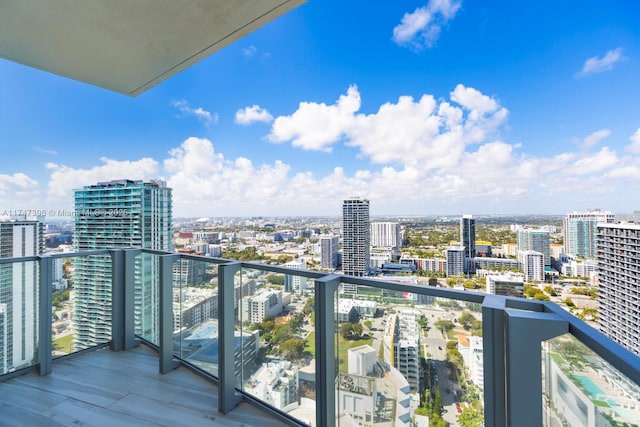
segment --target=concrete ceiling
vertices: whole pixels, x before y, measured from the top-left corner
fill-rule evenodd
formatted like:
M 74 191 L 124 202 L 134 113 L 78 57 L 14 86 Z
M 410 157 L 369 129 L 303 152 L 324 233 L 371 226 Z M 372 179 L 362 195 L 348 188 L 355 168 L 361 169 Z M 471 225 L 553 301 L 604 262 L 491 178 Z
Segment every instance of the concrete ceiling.
M 307 0 L 0 0 L 0 57 L 23 64 L 132 96 L 136 96 L 301 4 Z

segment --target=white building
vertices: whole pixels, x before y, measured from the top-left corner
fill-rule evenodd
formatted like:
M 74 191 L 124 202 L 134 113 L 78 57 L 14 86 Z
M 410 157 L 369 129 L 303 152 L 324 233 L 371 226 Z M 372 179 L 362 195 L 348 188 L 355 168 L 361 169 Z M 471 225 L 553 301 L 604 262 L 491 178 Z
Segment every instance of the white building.
M 521 273 L 510 272 L 498 273 L 493 272 L 486 275 L 486 293 L 491 294 L 511 296 L 520 297 L 524 297 L 524 284 L 525 276 Z
M 286 407 L 297 402 L 299 397 L 298 372 L 297 368 L 293 366 L 291 362 L 282 360 L 274 360 L 264 363 L 259 369 L 249 380 L 245 385 L 244 390 L 248 393 L 258 398 L 264 402 L 280 410 L 286 410 Z
M 598 265 L 597 261 L 594 259 L 578 260 L 571 256 L 563 253 L 559 258 L 560 262 L 560 272 L 566 276 L 577 276 L 591 278 L 595 275 L 597 275 Z
M 464 274 L 465 256 L 465 247 L 459 244 L 448 246 L 446 252 L 447 272 L 447 276 L 456 276 Z
M 378 425 L 410 426 L 412 416 L 416 406 L 415 402 L 416 396 L 412 394 L 409 383 L 399 370 L 382 361 L 378 362 L 375 358 L 376 350 L 370 346 L 366 345 L 348 350 L 348 373 L 338 373 L 336 403 L 340 425 L 356 425 L 370 427 Z M 376 415 L 386 417 L 385 422 L 381 424 L 380 420 L 376 420 Z
M 244 322 L 248 321 L 252 323 L 258 323 L 268 318 L 272 318 L 282 313 L 284 308 L 283 301 L 283 292 L 279 290 L 267 289 L 262 289 L 253 295 L 243 297 L 241 304 L 240 321 Z
M 482 337 L 474 336 L 470 336 L 458 335 L 458 348 L 463 358 L 465 366 L 468 368 L 469 378 L 480 390 L 483 390 L 484 384 L 483 361 L 483 342 Z
M 543 282 L 545 277 L 544 260 L 544 255 L 540 252 L 529 250 L 524 251 L 518 251 L 518 260 L 522 267 L 526 280 L 530 282 Z
M 407 380 L 410 385 L 411 391 L 415 391 L 419 389 L 420 376 L 420 328 L 417 321 L 421 316 L 421 312 L 409 310 L 405 310 L 397 314 L 390 317 L 383 341 L 384 356 L 386 361 L 392 366 L 398 369 Z
M 369 200 L 355 197 L 343 201 L 343 213 L 342 217 L 343 223 L 343 264 L 342 269 L 345 275 L 362 276 L 367 274 L 369 269 L 370 251 L 370 233 L 369 210 Z M 355 294 L 355 289 L 349 287 L 348 291 Z M 344 289 L 346 293 L 348 289 Z
M 37 262 L 19 262 L 21 263 L 0 264 L 0 374 L 30 365 L 35 360 L 39 334 L 38 327 L 39 319 L 38 298 L 39 271 Z M 37 220 L 0 220 L 0 258 L 34 256 L 43 254 L 44 242 L 43 223 Z
M 355 347 L 348 350 L 348 373 L 364 376 L 370 376 L 374 375 L 374 368 L 377 358 L 377 351 L 372 347 L 368 345 L 364 345 Z
M 290 275 L 285 275 L 284 287 L 286 292 L 292 293 L 299 296 L 305 292 L 307 288 L 307 278 L 302 276 L 296 275 Z M 304 258 L 299 258 L 284 264 L 283 266 L 289 268 L 296 270 L 306 270 L 306 262 Z
M 390 263 L 392 258 L 391 252 L 378 252 L 374 253 L 371 253 L 370 258 L 370 269 L 377 269 L 382 268 L 382 265 L 385 264 Z
M 386 249 L 399 248 L 402 246 L 402 241 L 400 227 L 399 223 L 391 222 L 372 222 L 370 227 L 371 231 L 371 246 L 375 248 L 388 248 Z

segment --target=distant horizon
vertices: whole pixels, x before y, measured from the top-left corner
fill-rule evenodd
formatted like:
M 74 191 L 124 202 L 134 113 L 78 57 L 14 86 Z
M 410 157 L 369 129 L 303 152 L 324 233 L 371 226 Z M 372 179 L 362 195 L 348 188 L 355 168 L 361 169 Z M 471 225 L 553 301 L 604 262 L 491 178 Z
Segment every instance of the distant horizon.
M 198 220 L 205 219 L 208 221 L 233 219 L 254 220 L 287 219 L 302 219 L 306 218 L 313 219 L 333 219 L 337 220 L 341 219 L 341 215 L 253 215 L 249 216 L 213 216 L 205 217 L 195 216 L 191 217 L 173 216 L 174 221 L 180 221 L 203 222 Z M 488 218 L 529 218 L 543 217 L 561 218 L 572 212 L 558 213 L 522 214 L 471 214 L 475 219 Z M 389 215 L 384 215 L 372 214 L 370 217 L 372 223 L 374 219 L 397 218 L 414 218 L 418 219 L 422 218 L 435 219 L 441 218 L 448 219 L 454 219 L 461 218 L 463 214 L 429 214 L 421 215 L 417 214 Z M 73 218 L 57 217 L 45 217 L 45 222 L 73 222 Z M 614 213 L 614 215 L 631 215 L 639 211 L 634 212 Z M 0 220 L 4 219 L 0 215 Z

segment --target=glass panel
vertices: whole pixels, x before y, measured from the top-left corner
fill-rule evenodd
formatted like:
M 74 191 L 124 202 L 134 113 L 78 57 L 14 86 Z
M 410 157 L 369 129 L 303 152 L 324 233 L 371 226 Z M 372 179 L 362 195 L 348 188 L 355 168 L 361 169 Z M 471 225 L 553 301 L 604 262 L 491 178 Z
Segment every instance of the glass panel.
M 39 271 L 37 262 L 31 261 L 27 262 L 16 262 L 8 264 L 0 264 L 0 375 L 37 364 L 38 360 L 37 350 L 38 346 L 38 320 L 39 306 L 38 302 L 39 288 Z
M 141 253 L 136 256 L 134 262 L 134 326 L 135 334 L 156 345 L 159 345 L 159 294 L 160 264 L 159 266 L 160 255 L 145 253 Z
M 218 374 L 218 266 L 210 262 L 181 259 L 174 263 L 173 270 L 173 299 L 174 335 L 174 347 L 178 356 L 184 359 L 215 376 Z
M 617 370 L 570 334 L 566 334 L 543 343 L 542 349 L 543 360 L 544 426 L 640 426 L 640 387 Z
M 426 425 L 467 425 L 464 420 L 471 420 L 483 425 L 483 351 L 481 306 L 477 304 L 363 286 L 343 284 L 337 306 L 338 326 L 338 362 L 339 378 L 337 382 L 338 414 L 340 423 L 350 419 L 361 425 L 408 425 L 412 421 Z M 411 282 L 414 278 L 399 279 Z
M 73 281 L 75 265 L 73 258 L 54 258 L 52 264 L 52 356 L 55 357 L 72 353 L 74 346 L 74 333 L 75 305 L 72 298 L 73 292 Z
M 292 274 L 285 275 L 244 268 L 242 272 L 242 287 L 239 292 L 240 298 L 237 315 L 238 322 L 245 345 L 257 344 L 258 352 L 242 351 L 242 365 L 237 367 L 241 374 L 243 390 L 270 405 L 306 423 L 315 423 L 315 363 L 314 292 L 313 280 Z
M 69 275 L 69 282 L 71 306 L 70 320 L 73 333 L 70 346 L 68 337 L 58 341 L 54 340 L 54 353 L 63 354 L 70 351 L 75 352 L 101 344 L 108 343 L 111 339 L 112 268 L 112 263 L 110 255 L 94 255 L 92 256 L 79 256 L 74 258 L 72 263 L 66 264 L 72 269 Z

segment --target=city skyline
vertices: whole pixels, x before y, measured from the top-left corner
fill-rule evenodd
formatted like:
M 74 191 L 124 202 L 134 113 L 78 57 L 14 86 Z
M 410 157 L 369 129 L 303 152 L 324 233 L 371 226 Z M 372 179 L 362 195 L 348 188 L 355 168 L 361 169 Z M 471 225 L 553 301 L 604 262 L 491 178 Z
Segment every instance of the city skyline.
M 563 213 L 597 207 L 619 213 L 630 213 L 640 191 L 640 123 L 638 115 L 640 32 L 635 22 L 640 5 L 626 0 L 608 6 L 570 2 L 510 6 L 495 2 L 479 4 L 456 0 L 422 1 L 373 7 L 363 2 L 311 1 L 136 98 L 129 98 L 0 59 L 0 142 L 6 162 L 0 177 L 0 209 L 73 209 L 73 191 L 88 183 L 121 179 L 164 179 L 174 191 L 175 217 L 281 215 L 339 215 L 340 201 L 355 194 L 372 201 L 372 215 Z M 367 20 L 355 19 L 366 8 Z

